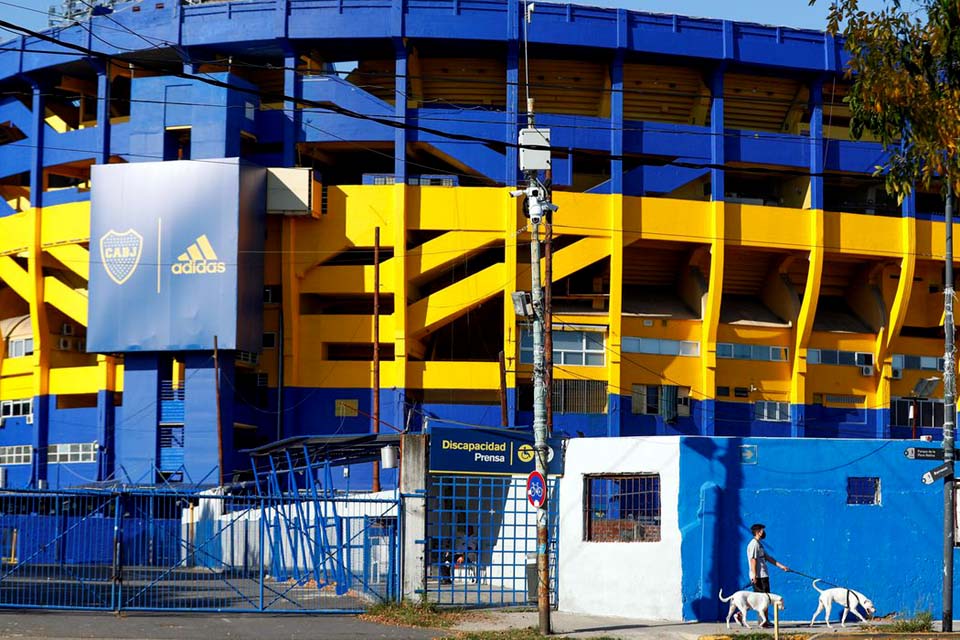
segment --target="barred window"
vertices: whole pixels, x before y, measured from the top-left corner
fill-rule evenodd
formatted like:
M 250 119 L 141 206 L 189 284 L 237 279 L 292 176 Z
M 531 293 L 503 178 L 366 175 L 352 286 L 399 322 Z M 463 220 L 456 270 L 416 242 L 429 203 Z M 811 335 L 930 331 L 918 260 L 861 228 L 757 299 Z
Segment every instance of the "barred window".
M 552 407 L 554 412 L 560 414 L 605 414 L 607 410 L 607 385 L 606 381 L 584 380 L 554 380 L 552 384 Z
M 837 394 L 824 394 L 820 397 L 827 403 L 832 404 L 857 405 L 865 403 L 866 397 L 863 395 Z
M 61 463 L 91 463 L 96 461 L 97 449 L 96 443 L 71 443 L 67 444 L 51 444 L 48 448 L 48 463 L 52 464 Z
M 624 474 L 620 475 L 584 475 L 583 513 L 584 521 L 584 540 L 598 542 L 658 542 L 661 538 L 660 474 Z
M 847 482 L 847 505 L 881 505 L 881 496 L 880 481 L 879 477 L 848 477 Z
M 33 447 L 30 445 L 14 445 L 12 446 L 0 446 L 0 464 L 6 465 L 23 464 L 32 464 Z

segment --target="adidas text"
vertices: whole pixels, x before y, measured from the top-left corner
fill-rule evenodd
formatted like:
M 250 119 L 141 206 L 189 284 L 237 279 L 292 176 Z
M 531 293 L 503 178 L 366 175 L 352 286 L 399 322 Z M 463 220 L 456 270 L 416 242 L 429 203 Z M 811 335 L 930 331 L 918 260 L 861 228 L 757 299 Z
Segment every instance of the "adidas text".
M 225 262 L 215 261 L 191 261 L 189 262 L 176 263 L 171 266 L 172 273 L 177 275 L 196 274 L 216 274 L 225 273 L 226 267 Z

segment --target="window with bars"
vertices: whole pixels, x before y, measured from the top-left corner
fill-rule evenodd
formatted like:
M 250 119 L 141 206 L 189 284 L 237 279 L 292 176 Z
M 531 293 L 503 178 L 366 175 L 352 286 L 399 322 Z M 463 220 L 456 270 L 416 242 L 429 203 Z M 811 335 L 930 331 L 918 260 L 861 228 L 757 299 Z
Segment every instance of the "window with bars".
M 583 510 L 584 524 L 584 540 L 596 542 L 659 542 L 661 537 L 660 475 L 646 474 L 628 474 L 590 475 L 584 476 Z
M 847 505 L 881 505 L 881 498 L 880 477 L 847 477 Z
M 52 464 L 61 463 L 91 463 L 96 461 L 97 451 L 97 447 L 96 443 L 70 443 L 68 444 L 51 444 L 48 448 L 48 463 Z
M 943 399 L 928 399 L 896 398 L 891 401 L 890 417 L 892 426 L 912 427 L 915 419 L 916 427 L 943 428 L 945 412 Z
M 555 365 L 570 365 L 605 366 L 605 337 L 602 332 L 583 330 L 578 331 L 556 330 L 552 332 L 553 346 L 553 360 Z M 521 331 L 520 360 L 521 364 L 532 364 L 534 360 L 533 351 L 533 334 L 528 330 Z
M 23 464 L 32 464 L 33 447 L 30 445 L 14 445 L 12 446 L 0 446 L 0 464 L 8 465 Z
M 607 385 L 606 381 L 582 380 L 553 380 L 552 385 L 552 407 L 554 412 L 560 414 L 605 414 L 607 410 Z

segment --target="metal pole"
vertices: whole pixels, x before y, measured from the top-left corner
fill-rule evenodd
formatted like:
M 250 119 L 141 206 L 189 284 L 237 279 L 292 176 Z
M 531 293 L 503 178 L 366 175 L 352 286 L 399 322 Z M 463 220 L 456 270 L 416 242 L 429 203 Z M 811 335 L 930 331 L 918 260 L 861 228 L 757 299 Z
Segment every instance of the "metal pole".
M 213 338 L 213 347 L 214 351 L 213 355 L 215 379 L 216 424 L 217 428 L 218 464 L 218 470 L 219 486 L 223 486 L 224 482 L 223 455 L 223 441 L 221 411 L 220 378 L 219 362 L 218 343 L 218 338 L 215 334 Z
M 953 568 L 954 546 L 954 441 L 956 416 L 954 338 L 955 327 L 953 310 L 954 292 L 953 258 L 953 184 L 948 176 L 945 212 L 945 238 L 944 321 L 945 343 L 944 388 L 945 418 L 943 428 L 943 440 L 944 460 L 949 470 L 944 479 L 943 599 L 942 632 L 951 632 L 953 619 Z
M 552 212 L 546 210 L 544 220 L 545 224 L 544 263 L 544 350 L 545 408 L 546 432 L 551 435 L 553 431 L 553 395 L 552 391 L 553 379 L 553 351 L 552 328 L 552 264 L 553 260 L 552 241 Z M 545 197 L 550 200 L 552 181 L 552 170 L 546 170 L 545 175 L 546 184 Z
M 498 359 L 499 363 L 499 396 L 501 408 L 501 426 L 505 427 L 509 426 L 506 384 L 506 376 L 505 355 L 504 351 L 500 351 Z
M 380 286 L 379 279 L 380 262 L 379 258 L 380 238 L 380 228 L 376 226 L 374 237 L 374 291 L 373 300 L 374 304 L 373 323 L 373 372 L 374 376 L 373 397 L 373 434 L 379 434 L 380 428 L 380 361 L 379 338 L 380 304 L 380 296 L 379 292 Z M 380 465 L 378 461 L 373 462 L 372 491 L 380 492 Z
M 534 372 L 534 405 L 535 469 L 544 476 L 546 486 L 549 487 L 547 467 L 546 398 L 544 346 L 544 310 L 543 291 L 541 287 L 540 267 L 541 257 L 539 237 L 539 221 L 532 222 L 531 255 L 531 279 L 534 333 L 533 338 Z M 537 511 L 537 550 L 539 630 L 542 635 L 550 634 L 549 569 L 548 558 L 548 523 L 547 500 L 543 500 Z

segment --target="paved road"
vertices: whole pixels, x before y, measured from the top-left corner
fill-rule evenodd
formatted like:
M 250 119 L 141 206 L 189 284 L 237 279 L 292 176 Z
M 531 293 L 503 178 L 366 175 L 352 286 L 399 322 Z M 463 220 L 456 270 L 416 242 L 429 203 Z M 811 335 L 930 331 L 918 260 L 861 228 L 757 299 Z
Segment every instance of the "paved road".
M 14 638 L 152 640 L 309 640 L 315 638 L 335 640 L 356 640 L 360 638 L 408 640 L 425 640 L 442 636 L 441 632 L 434 630 L 396 628 L 360 621 L 355 616 L 341 615 L 187 614 L 164 614 L 132 613 L 121 616 L 98 612 L 90 613 L 35 611 L 0 611 L 0 638 Z

